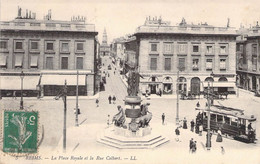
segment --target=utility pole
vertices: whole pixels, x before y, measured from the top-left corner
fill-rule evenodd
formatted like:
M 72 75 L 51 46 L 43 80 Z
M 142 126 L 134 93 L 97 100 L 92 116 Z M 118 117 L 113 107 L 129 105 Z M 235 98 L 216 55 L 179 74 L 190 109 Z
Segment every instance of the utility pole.
M 177 76 L 177 88 L 176 89 L 177 93 L 177 97 L 176 110 L 176 124 L 178 127 L 179 123 L 179 71 L 178 69 Z
M 210 150 L 211 145 L 211 141 L 209 140 L 211 140 L 210 131 L 210 97 L 209 99 L 210 92 L 209 94 L 210 90 L 210 83 L 208 80 L 208 86 L 207 101 L 208 105 L 207 106 L 208 109 L 206 110 L 208 110 L 207 115 L 208 119 L 207 117 L 207 150 Z
M 78 111 L 79 113 L 78 104 L 78 83 L 79 73 L 77 69 L 77 79 L 76 92 L 76 115 L 75 122 L 75 126 L 79 126 L 78 123 Z
M 62 98 L 63 96 L 64 108 L 64 121 L 63 136 L 63 151 L 65 154 L 66 150 L 66 122 L 67 108 L 67 83 L 65 79 L 65 83 L 63 91 L 63 94 Z

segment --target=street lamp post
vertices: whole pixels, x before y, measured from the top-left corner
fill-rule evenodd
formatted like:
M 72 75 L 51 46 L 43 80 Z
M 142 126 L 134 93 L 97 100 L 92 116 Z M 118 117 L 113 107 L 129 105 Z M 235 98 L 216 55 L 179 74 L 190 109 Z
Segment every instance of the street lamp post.
M 177 72 L 177 88 L 176 89 L 177 93 L 177 97 L 176 110 L 176 124 L 178 127 L 179 123 L 179 69 Z
M 209 99 L 210 92 L 209 94 L 210 90 L 209 91 L 210 87 L 210 83 L 208 80 L 208 86 L 207 97 L 207 101 L 208 105 L 207 106 L 208 109 L 206 110 L 208 110 L 207 115 L 208 119 L 207 117 L 207 150 L 210 150 L 211 145 L 211 141 L 209 140 L 211 140 L 210 131 L 210 97 Z
M 21 95 L 20 106 L 20 110 L 23 110 L 24 109 L 23 104 L 23 84 L 24 74 L 22 70 L 20 75 L 21 81 Z
M 64 109 L 64 120 L 63 135 L 63 152 L 66 152 L 66 125 L 67 109 L 67 82 L 65 79 L 65 84 L 63 90 L 62 97 L 63 95 Z
M 75 126 L 79 126 L 78 123 L 78 111 L 79 113 L 78 104 L 78 83 L 79 73 L 77 69 L 77 79 L 76 92 L 76 114 L 75 112 L 76 116 L 75 121 Z

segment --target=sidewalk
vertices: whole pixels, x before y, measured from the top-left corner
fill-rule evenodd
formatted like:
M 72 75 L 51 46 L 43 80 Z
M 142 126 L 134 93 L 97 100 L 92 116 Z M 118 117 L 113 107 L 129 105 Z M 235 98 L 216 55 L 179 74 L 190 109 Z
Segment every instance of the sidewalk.
M 39 101 L 46 100 L 55 100 L 55 96 L 45 96 L 39 99 L 36 98 L 38 97 L 23 97 L 23 100 L 41 100 Z M 98 93 L 92 96 L 78 96 L 78 99 L 81 100 L 90 100 L 99 98 L 99 94 L 101 93 Z M 67 100 L 75 100 L 76 98 L 76 96 L 67 96 Z M 2 100 L 15 100 L 11 97 L 2 97 Z M 20 100 L 22 98 L 20 97 L 16 97 L 16 100 Z

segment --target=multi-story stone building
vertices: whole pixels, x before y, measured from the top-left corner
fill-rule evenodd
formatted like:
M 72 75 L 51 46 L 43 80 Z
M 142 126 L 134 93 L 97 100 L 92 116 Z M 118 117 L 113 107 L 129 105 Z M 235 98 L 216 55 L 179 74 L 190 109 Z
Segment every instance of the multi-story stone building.
M 24 73 L 23 86 L 25 96 L 35 96 L 38 94 L 52 96 L 57 95 L 63 86 L 66 79 L 67 82 L 68 90 L 68 95 L 75 95 L 77 80 L 77 69 L 79 72 L 79 78 L 78 82 L 79 86 L 79 95 L 93 95 L 95 92 L 95 76 L 96 66 L 95 62 L 96 56 L 96 40 L 95 38 L 98 33 L 95 30 L 95 26 L 91 24 L 86 24 L 83 17 L 72 18 L 72 21 L 57 21 L 51 19 L 51 12 L 46 16 L 44 20 L 35 20 L 36 15 L 32 16 L 27 12 L 25 17 L 21 17 L 21 9 L 19 9 L 17 18 L 11 21 L 1 21 L 0 24 L 0 75 L 0 88 L 2 96 L 12 96 L 14 91 L 19 95 L 21 87 L 20 79 L 21 71 Z
M 238 30 L 238 32 L 240 35 L 237 39 L 237 83 L 238 87 L 255 92 L 258 95 L 260 95 L 260 42 L 260 27 L 257 21 L 257 25 L 253 27 L 249 28 L 243 28 L 243 27 Z
M 114 55 L 117 62 L 118 66 L 123 66 L 123 64 L 125 60 L 125 44 L 126 38 L 124 37 L 119 37 L 121 38 L 117 38 L 112 41 L 111 46 L 112 44 L 111 53 L 114 54 L 113 57 Z
M 102 41 L 102 44 L 100 46 L 100 56 L 109 56 L 110 52 L 110 47 L 107 42 L 107 36 L 106 29 L 104 29 Z
M 135 50 L 136 61 L 140 74 L 144 77 L 140 79 L 140 86 L 143 93 L 147 91 L 155 95 L 160 89 L 163 94 L 175 94 L 177 89 L 177 88 L 185 94 L 189 94 L 199 95 L 208 85 L 208 81 L 210 81 L 210 87 L 213 87 L 215 92 L 224 92 L 232 94 L 235 94 L 236 68 L 236 32 L 234 28 L 226 27 L 216 27 L 206 24 L 208 23 L 196 25 L 186 23 L 185 19 L 177 26 L 171 26 L 169 22 L 165 22 L 160 18 L 156 18 L 150 19 L 150 17 L 146 19 L 145 24 L 137 28 L 136 32 L 134 34 L 136 40 L 131 49 Z M 179 71 L 179 84 L 177 87 L 177 75 Z M 129 51 L 127 47 L 125 51 Z

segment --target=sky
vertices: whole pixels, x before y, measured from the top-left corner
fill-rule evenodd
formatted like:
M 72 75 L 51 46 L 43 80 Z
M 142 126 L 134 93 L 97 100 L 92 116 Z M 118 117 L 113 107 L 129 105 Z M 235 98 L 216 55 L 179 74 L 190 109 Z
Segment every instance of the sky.
M 181 20 L 184 17 L 187 23 L 192 23 L 197 24 L 201 22 L 206 22 L 210 25 L 219 26 L 227 26 L 227 19 L 230 18 L 230 26 L 238 28 L 241 23 L 246 26 L 255 25 L 258 20 L 260 25 L 260 0 L 159 0 L 98 0 L 0 0 L 0 21 L 9 21 L 14 19 L 17 15 L 17 9 L 19 5 L 22 9 L 22 14 L 25 14 L 26 9 L 36 13 L 36 19 L 43 19 L 43 16 L 47 14 L 48 10 L 52 9 L 52 20 L 65 20 L 69 21 L 71 17 L 79 15 L 87 17 L 87 23 L 94 24 L 98 33 L 98 37 L 100 42 L 102 41 L 102 35 L 105 27 L 107 32 L 109 42 L 118 37 L 134 33 L 136 28 L 144 24 L 146 17 L 150 16 L 153 17 L 157 16 L 157 17 L 161 16 L 164 21 L 170 21 L 172 25 L 177 25 Z

